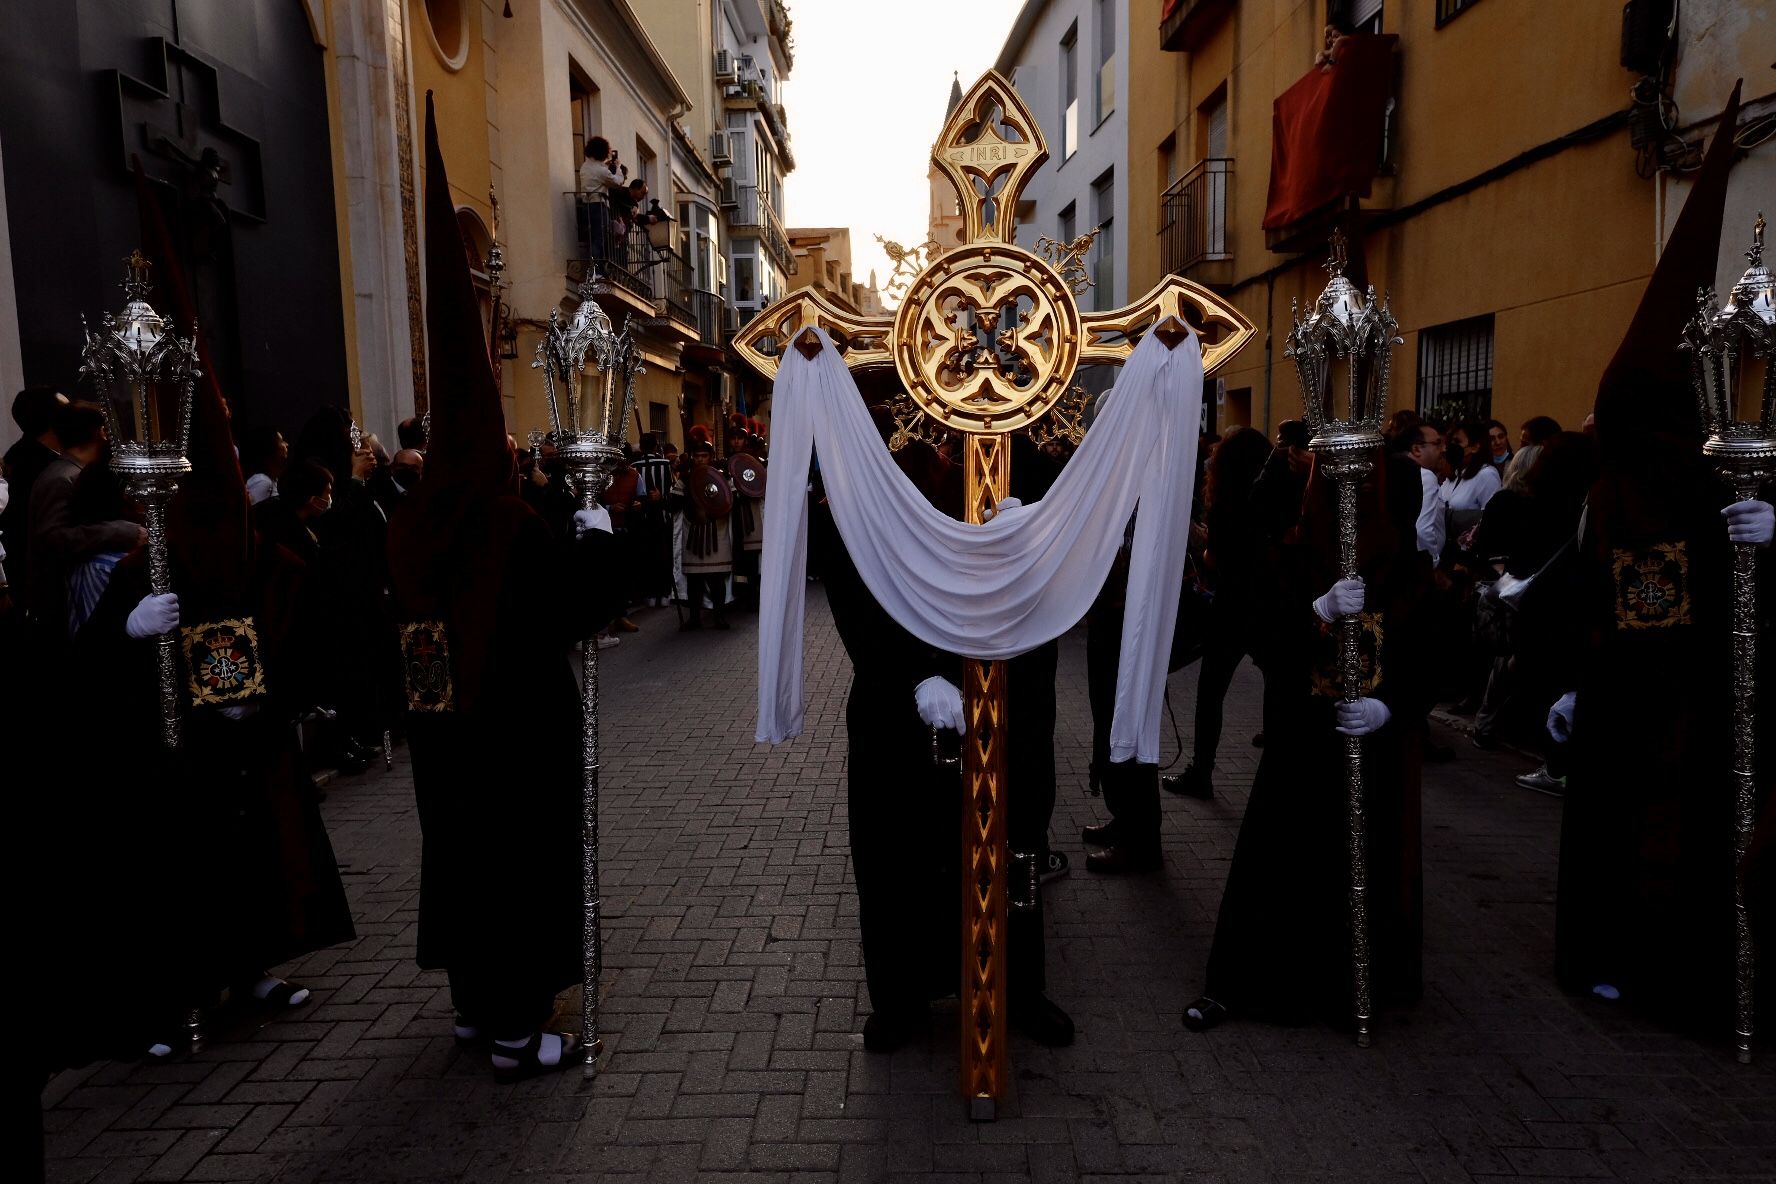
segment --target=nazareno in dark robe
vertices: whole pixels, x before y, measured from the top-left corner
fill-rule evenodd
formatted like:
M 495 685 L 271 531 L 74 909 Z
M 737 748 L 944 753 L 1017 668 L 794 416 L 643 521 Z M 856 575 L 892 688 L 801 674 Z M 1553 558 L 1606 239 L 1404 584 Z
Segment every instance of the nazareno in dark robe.
M 828 507 L 818 500 L 809 513 L 810 559 L 821 573 L 830 610 L 854 672 L 847 698 L 847 798 L 851 855 L 859 902 L 859 923 L 866 978 L 872 1007 L 878 1014 L 905 1011 L 958 992 L 960 980 L 958 921 L 960 870 L 959 825 L 962 796 L 959 768 L 936 766 L 931 757 L 930 729 L 919 717 L 913 690 L 926 678 L 940 675 L 960 685 L 960 665 L 906 632 L 876 601 L 852 562 Z
M 1605 480 L 1594 487 L 1576 569 L 1582 646 L 1574 656 L 1577 694 L 1562 828 L 1556 922 L 1556 971 L 1563 988 L 1582 993 L 1603 982 L 1673 1022 L 1715 1031 L 1731 1030 L 1734 997 L 1733 846 L 1736 785 L 1732 776 L 1730 579 L 1731 547 L 1719 512 L 1727 496 L 1697 454 L 1665 459 L 1681 470 L 1657 487 Z M 1766 553 L 1759 562 L 1766 590 L 1776 570 Z M 1772 697 L 1765 688 L 1762 731 L 1768 736 Z M 1767 801 L 1772 780 L 1764 775 L 1759 790 Z M 1765 746 L 1759 765 L 1767 771 L 1772 755 Z
M 1264 651 L 1264 750 L 1241 826 L 1217 922 L 1203 994 L 1227 1007 L 1234 1017 L 1285 1023 L 1351 1024 L 1353 1004 L 1345 738 L 1334 730 L 1340 666 L 1336 632 L 1313 612 L 1312 601 L 1337 581 L 1335 492 L 1330 481 L 1317 477 L 1306 493 L 1306 512 L 1295 536 L 1280 549 L 1258 640 Z M 1421 737 L 1414 723 L 1426 709 L 1421 661 L 1426 644 L 1421 618 L 1430 572 L 1428 557 L 1416 550 L 1414 526 L 1422 488 L 1410 461 L 1394 464 L 1383 482 L 1372 476 L 1360 494 L 1359 564 L 1366 587 L 1365 672 L 1375 682 L 1365 693 L 1390 707 L 1390 723 L 1363 739 L 1371 992 L 1374 1007 L 1415 1003 L 1422 994 L 1422 868 L 1420 848 Z
M 551 997 L 582 978 L 582 708 L 571 648 L 607 625 L 623 606 L 626 579 L 610 565 L 613 536 L 593 530 L 580 540 L 562 539 L 515 493 L 491 498 L 468 496 L 432 571 L 419 570 L 404 536 L 446 529 L 403 506 L 391 536 L 398 608 L 404 621 L 444 621 L 450 645 L 455 698 L 451 710 L 409 712 L 408 734 L 423 845 L 417 961 L 421 967 L 449 971 L 458 1009 L 502 1038 L 533 1032 L 548 1016 Z
M 341 878 L 312 787 L 295 773 L 294 703 L 279 694 L 289 613 L 301 569 L 286 551 L 261 546 L 243 594 L 217 599 L 173 565 L 174 589 L 184 583 L 180 616 L 188 626 L 250 614 L 258 634 L 267 690 L 248 719 L 229 720 L 217 706 L 191 704 L 181 676 L 182 747 L 171 752 L 162 745 L 155 640 L 128 638 L 125 621 L 148 590 L 146 556 L 140 550 L 119 564 L 94 610 L 73 641 L 65 703 L 79 706 L 53 717 L 63 790 L 41 800 L 36 857 L 42 870 L 45 938 L 55 952 L 46 969 L 45 1027 L 52 1033 L 49 1069 L 103 1057 L 134 1056 L 178 1030 L 187 1009 L 213 1004 L 224 988 L 245 986 L 280 964 L 356 936 Z

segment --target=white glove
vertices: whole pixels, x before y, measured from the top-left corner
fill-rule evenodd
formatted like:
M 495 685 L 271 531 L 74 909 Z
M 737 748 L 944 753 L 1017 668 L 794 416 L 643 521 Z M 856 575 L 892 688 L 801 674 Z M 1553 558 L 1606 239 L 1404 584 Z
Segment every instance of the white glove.
M 610 515 L 606 507 L 600 505 L 592 508 L 577 510 L 574 515 L 575 538 L 582 538 L 588 533 L 594 530 L 599 530 L 609 534 L 613 533 Z
M 221 706 L 219 711 L 222 716 L 233 721 L 239 721 L 249 718 L 258 712 L 258 703 L 248 703 L 232 703 Z
M 1776 508 L 1768 502 L 1756 500 L 1734 502 L 1721 511 L 1727 521 L 1729 540 L 1734 543 L 1753 544 L 1759 546 L 1769 546 L 1776 535 Z
M 171 632 L 179 626 L 180 618 L 178 598 L 175 593 L 145 596 L 129 615 L 126 624 L 126 633 L 130 638 L 139 640 Z
M 1007 510 L 1017 508 L 1023 505 L 1021 499 L 1013 496 L 1008 496 L 998 501 L 994 509 L 994 517 Z
M 1336 707 L 1336 732 L 1350 736 L 1363 736 L 1376 732 L 1391 720 L 1391 711 L 1384 702 L 1369 698 L 1360 698 L 1354 701 L 1340 701 Z
M 1569 691 L 1560 697 L 1549 710 L 1546 722 L 1546 728 L 1551 738 L 1558 743 L 1567 743 L 1571 740 L 1576 701 L 1576 692 Z
M 1331 623 L 1338 617 L 1358 614 L 1364 610 L 1365 602 L 1364 585 L 1360 579 L 1340 579 L 1327 592 L 1313 602 L 1313 610 L 1324 622 Z
M 915 687 L 915 700 L 920 717 L 928 725 L 935 728 L 947 728 L 962 734 L 966 731 L 962 697 L 959 688 L 942 676 L 932 676 Z

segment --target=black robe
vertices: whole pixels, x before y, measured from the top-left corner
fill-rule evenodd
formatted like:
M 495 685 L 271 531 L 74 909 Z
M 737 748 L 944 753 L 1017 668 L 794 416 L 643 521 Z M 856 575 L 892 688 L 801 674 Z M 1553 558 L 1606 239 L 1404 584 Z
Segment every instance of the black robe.
M 609 564 L 613 537 L 599 530 L 566 542 L 516 496 L 503 496 L 468 509 L 456 532 L 453 585 L 440 590 L 442 599 L 400 605 L 406 619 L 431 619 L 442 607 L 458 681 L 455 710 L 409 712 L 408 734 L 423 843 L 417 962 L 424 968 L 448 970 L 459 1011 L 501 1037 L 526 1035 L 546 1020 L 553 995 L 582 978 L 582 795 L 581 698 L 571 647 L 605 627 L 623 606 L 624 582 Z M 472 629 L 485 641 L 471 685 L 463 685 L 463 644 Z M 481 600 L 480 578 L 490 580 L 491 597 Z
M 289 554 L 262 546 L 245 597 L 214 603 L 174 566 L 184 625 L 251 613 L 259 638 L 268 692 L 245 720 L 227 720 L 216 706 L 194 706 L 185 693 L 181 662 L 182 747 L 171 752 L 162 745 L 155 640 L 127 637 L 126 618 L 149 591 L 145 558 L 140 552 L 120 564 L 72 645 L 68 702 L 91 706 L 45 719 L 63 752 L 61 789 L 38 802 L 35 855 L 42 883 L 57 886 L 44 899 L 40 936 L 54 954 L 45 964 L 46 1068 L 139 1054 L 151 1041 L 167 1039 L 190 1008 L 210 1005 L 224 988 L 249 985 L 276 965 L 356 936 L 340 875 L 311 784 L 296 776 L 293 704 L 280 693 L 290 601 L 300 574 Z M 93 1013 L 108 1016 L 103 1026 L 86 1023 Z
M 1556 972 L 1563 988 L 1579 993 L 1605 982 L 1675 1023 L 1729 1031 L 1734 1013 L 1733 844 L 1736 787 L 1731 772 L 1730 546 L 1719 512 L 1726 495 L 1697 465 L 1685 492 L 1669 488 L 1655 510 L 1607 480 L 1595 488 L 1576 567 L 1582 643 L 1573 663 L 1577 694 L 1561 838 L 1556 924 Z M 1773 702 L 1765 661 L 1762 732 L 1769 736 Z M 1760 561 L 1765 592 L 1776 572 L 1767 554 Z M 1759 765 L 1768 771 L 1773 754 L 1765 745 Z M 1765 773 L 1758 788 L 1767 800 L 1772 779 Z
M 1336 580 L 1336 571 L 1311 542 L 1285 545 L 1278 560 L 1263 635 L 1265 746 L 1239 833 L 1219 913 L 1203 992 L 1236 1015 L 1285 1024 L 1324 1020 L 1343 1027 L 1351 1022 L 1353 993 L 1345 738 L 1334 730 L 1340 663 L 1335 629 L 1319 621 L 1310 604 Z M 1420 848 L 1421 720 L 1427 707 L 1421 663 L 1426 644 L 1422 616 L 1430 562 L 1414 545 L 1412 525 L 1420 492 L 1417 475 L 1402 468 L 1391 483 L 1399 492 L 1389 505 L 1402 546 L 1363 564 L 1367 608 L 1380 616 L 1379 681 L 1365 693 L 1390 707 L 1390 722 L 1362 740 L 1372 1007 L 1415 1003 L 1422 993 L 1422 866 Z
M 932 999 L 955 994 L 960 984 L 958 921 L 960 873 L 959 840 L 961 789 L 959 770 L 933 765 L 929 727 L 919 718 L 913 690 L 927 678 L 940 675 L 960 685 L 960 665 L 909 634 L 876 602 L 850 558 L 828 508 L 822 502 L 810 508 L 810 558 L 822 577 L 833 619 L 854 671 L 847 699 L 847 796 L 850 848 L 859 901 L 859 927 L 871 1007 L 880 1014 L 913 1009 Z

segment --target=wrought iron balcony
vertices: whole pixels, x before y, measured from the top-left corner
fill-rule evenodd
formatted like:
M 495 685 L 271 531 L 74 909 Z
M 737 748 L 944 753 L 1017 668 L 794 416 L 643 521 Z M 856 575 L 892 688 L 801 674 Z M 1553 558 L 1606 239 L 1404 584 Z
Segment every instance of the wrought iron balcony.
M 1232 161 L 1228 158 L 1209 158 L 1200 162 L 1163 192 L 1160 225 L 1163 267 L 1166 272 L 1180 274 L 1199 262 L 1230 258 L 1227 248 L 1227 190 Z
M 698 340 L 701 344 L 719 348 L 722 343 L 722 328 L 724 300 L 718 293 L 690 287 L 687 291 L 687 298 L 698 332 Z
M 737 205 L 729 216 L 729 233 L 744 236 L 754 231 L 764 244 L 768 252 L 785 273 L 794 273 L 795 261 L 786 232 L 769 198 L 755 186 L 736 186 Z
M 673 303 L 674 291 L 688 288 L 689 267 L 670 247 L 654 245 L 646 225 L 621 226 L 611 218 L 606 203 L 587 201 L 582 193 L 566 193 L 575 221 L 577 253 L 568 260 L 567 278 L 571 288 L 593 268 L 609 286 L 645 301 Z M 691 314 L 679 297 L 686 321 Z

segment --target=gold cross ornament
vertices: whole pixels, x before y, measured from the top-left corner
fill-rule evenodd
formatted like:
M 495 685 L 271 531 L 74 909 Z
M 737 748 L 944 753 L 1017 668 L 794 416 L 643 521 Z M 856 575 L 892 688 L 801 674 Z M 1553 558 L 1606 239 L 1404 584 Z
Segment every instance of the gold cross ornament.
M 968 523 L 984 522 L 1010 490 L 1010 432 L 1036 430 L 1068 395 L 1078 366 L 1123 363 L 1149 330 L 1171 349 L 1194 327 L 1202 343 L 1205 374 L 1215 371 L 1254 336 L 1253 324 L 1227 301 L 1202 286 L 1172 274 L 1138 301 L 1121 309 L 1092 313 L 1080 310 L 1068 275 L 1015 242 L 1017 205 L 1024 186 L 1049 155 L 1039 126 L 1013 87 L 996 71 L 987 72 L 953 111 L 932 151 L 932 161 L 958 189 L 965 221 L 966 242 L 927 259 L 893 314 L 866 318 L 841 309 L 812 288 L 801 289 L 764 308 L 733 340 L 736 351 L 767 378 L 775 375 L 783 350 L 791 345 L 812 356 L 823 347 L 809 329 L 823 328 L 852 371 L 891 367 L 934 433 L 954 432 L 962 439 Z M 992 1119 L 1007 1082 L 1005 948 L 1009 859 L 1006 841 L 1007 690 L 1004 662 L 965 661 L 965 704 L 962 941 L 962 1088 L 974 1118 Z M 1020 853 L 1027 892 L 1035 893 L 1035 852 Z

